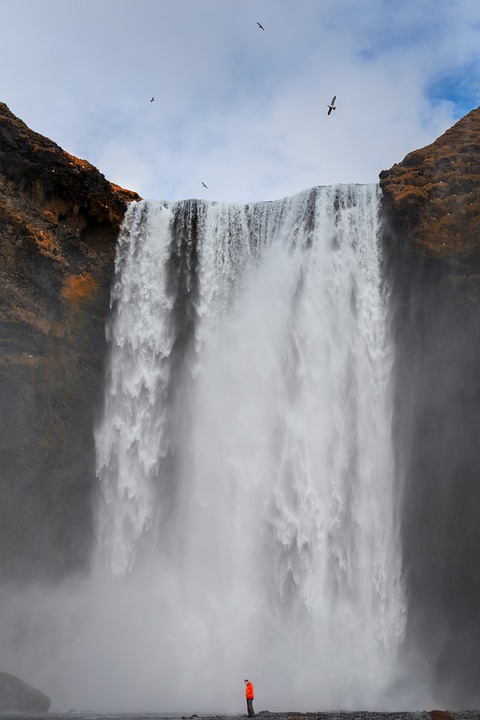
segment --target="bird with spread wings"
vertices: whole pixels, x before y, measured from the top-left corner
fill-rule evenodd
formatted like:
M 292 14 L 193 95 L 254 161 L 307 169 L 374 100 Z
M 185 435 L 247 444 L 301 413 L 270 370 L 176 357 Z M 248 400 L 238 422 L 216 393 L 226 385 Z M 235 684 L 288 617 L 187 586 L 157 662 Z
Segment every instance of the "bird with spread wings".
M 336 109 L 335 103 L 336 99 L 336 96 L 334 96 L 330 104 L 327 105 L 328 109 L 329 107 L 327 115 L 330 115 L 332 111 Z

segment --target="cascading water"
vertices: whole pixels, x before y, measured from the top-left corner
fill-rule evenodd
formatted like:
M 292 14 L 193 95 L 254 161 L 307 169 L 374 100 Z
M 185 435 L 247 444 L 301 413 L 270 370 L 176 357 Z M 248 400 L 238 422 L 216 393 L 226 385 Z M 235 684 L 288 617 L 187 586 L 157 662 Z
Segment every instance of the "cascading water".
M 257 687 L 257 710 L 375 707 L 382 704 L 393 676 L 405 618 L 391 448 L 390 355 L 380 277 L 378 243 L 379 190 L 377 186 L 337 186 L 313 189 L 283 201 L 245 205 L 191 201 L 171 203 L 141 201 L 130 206 L 119 240 L 108 335 L 111 351 L 103 420 L 96 431 L 99 485 L 98 560 L 115 585 L 120 635 L 127 617 L 133 618 L 130 677 L 140 674 L 142 687 L 154 682 L 158 695 L 157 710 L 237 711 L 244 677 L 252 677 Z

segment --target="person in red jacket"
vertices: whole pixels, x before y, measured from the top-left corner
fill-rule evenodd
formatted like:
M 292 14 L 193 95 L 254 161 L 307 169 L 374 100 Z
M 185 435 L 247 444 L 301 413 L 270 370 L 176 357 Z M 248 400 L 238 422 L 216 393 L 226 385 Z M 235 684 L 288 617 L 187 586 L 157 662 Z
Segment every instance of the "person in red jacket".
M 245 678 L 245 683 L 246 687 L 245 692 L 247 707 L 248 716 L 252 718 L 255 714 L 253 707 L 254 692 L 254 688 L 252 682 Z

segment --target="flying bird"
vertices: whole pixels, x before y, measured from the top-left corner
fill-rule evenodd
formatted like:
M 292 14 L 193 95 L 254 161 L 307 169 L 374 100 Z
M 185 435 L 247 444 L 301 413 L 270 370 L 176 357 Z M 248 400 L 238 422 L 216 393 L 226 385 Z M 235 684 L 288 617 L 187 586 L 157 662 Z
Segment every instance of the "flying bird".
M 264 30 L 264 28 L 257 20 L 257 24 L 259 28 L 260 29 Z
M 156 98 L 152 97 L 150 102 L 153 102 L 155 99 Z
M 203 187 L 208 189 L 207 185 L 202 181 L 202 185 Z
M 336 99 L 336 96 L 334 96 L 330 104 L 327 105 L 328 109 L 329 107 L 327 115 L 330 115 L 332 111 L 336 109 L 335 103 Z

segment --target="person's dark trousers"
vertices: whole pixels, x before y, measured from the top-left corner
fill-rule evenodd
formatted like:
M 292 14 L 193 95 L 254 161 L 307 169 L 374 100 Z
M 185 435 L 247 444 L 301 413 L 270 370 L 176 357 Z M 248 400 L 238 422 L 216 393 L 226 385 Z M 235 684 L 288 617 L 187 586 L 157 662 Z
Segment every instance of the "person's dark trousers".
M 247 698 L 246 703 L 247 701 L 247 707 L 248 715 L 249 717 L 253 717 L 255 714 L 253 707 L 253 699 L 251 698 Z

